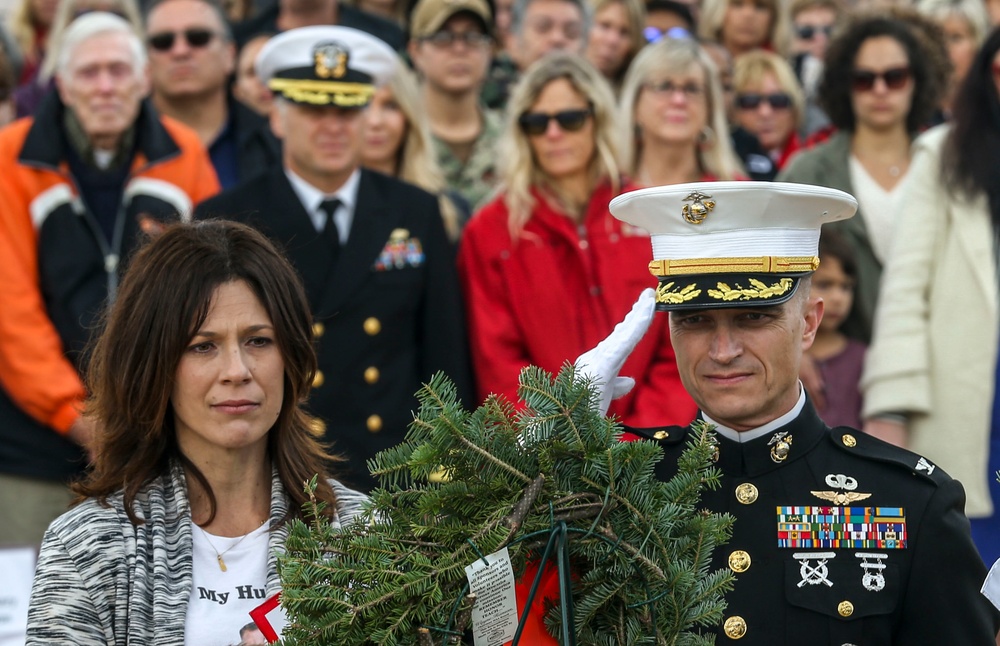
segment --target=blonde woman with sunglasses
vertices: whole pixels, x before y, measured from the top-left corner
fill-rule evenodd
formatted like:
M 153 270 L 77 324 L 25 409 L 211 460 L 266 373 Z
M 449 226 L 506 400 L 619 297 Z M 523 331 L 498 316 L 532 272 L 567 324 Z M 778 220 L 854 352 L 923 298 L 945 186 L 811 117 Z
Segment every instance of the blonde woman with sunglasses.
M 615 220 L 607 210 L 610 199 L 632 186 L 622 184 L 615 130 L 615 110 L 611 90 L 598 71 L 581 57 L 556 53 L 531 66 L 512 93 L 505 133 L 499 150 L 501 193 L 474 216 L 465 229 L 459 252 L 459 269 L 464 292 L 473 361 L 480 399 L 494 392 L 515 403 L 518 373 L 529 364 L 554 372 L 602 340 L 627 313 L 642 290 L 656 285 L 646 268 L 629 260 L 650 253 L 648 233 Z M 679 422 L 694 413 L 694 406 L 680 384 L 664 320 L 659 318 L 625 365 L 622 372 L 638 382 L 632 393 L 614 403 L 610 411 L 634 426 Z
M 772 177 L 784 167 L 791 157 L 801 146 L 798 131 L 805 121 L 806 109 L 806 99 L 793 70 L 786 60 L 773 53 L 760 50 L 746 54 L 737 60 L 734 67 L 733 86 L 736 123 L 757 138 L 766 156 L 752 161 L 758 164 L 757 173 L 768 167 Z

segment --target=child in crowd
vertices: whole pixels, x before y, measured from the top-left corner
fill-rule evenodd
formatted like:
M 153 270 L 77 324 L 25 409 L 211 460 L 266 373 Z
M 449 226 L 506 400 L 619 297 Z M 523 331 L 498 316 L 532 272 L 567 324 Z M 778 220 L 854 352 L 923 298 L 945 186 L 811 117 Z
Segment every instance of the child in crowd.
M 811 296 L 822 298 L 825 304 L 823 316 L 813 344 L 808 353 L 818 370 L 822 384 L 820 396 L 814 398 L 821 418 L 831 427 L 843 425 L 861 429 L 861 416 L 862 400 L 858 385 L 860 380 L 867 345 L 848 337 L 839 330 L 852 308 L 857 277 L 857 268 L 852 249 L 836 231 L 823 231 L 819 246 L 820 265 L 812 278 Z

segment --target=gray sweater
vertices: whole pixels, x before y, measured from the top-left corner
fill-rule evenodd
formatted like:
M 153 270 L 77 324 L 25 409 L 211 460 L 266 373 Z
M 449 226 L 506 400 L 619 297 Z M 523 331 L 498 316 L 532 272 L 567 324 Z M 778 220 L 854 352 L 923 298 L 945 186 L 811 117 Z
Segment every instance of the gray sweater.
M 135 527 L 127 517 L 121 493 L 110 497 L 106 508 L 91 498 L 54 520 L 43 540 L 30 601 L 27 634 L 27 646 L 126 646 L 183 646 L 187 605 L 192 585 L 192 551 L 191 516 L 183 470 L 175 463 L 170 472 L 155 480 L 142 491 L 134 503 L 135 513 L 147 522 Z M 290 503 L 276 474 L 272 478 L 270 522 L 273 529 L 270 534 L 266 593 L 268 597 L 281 590 L 276 568 L 277 552 L 282 551 L 288 527 L 278 526 Z M 358 515 L 367 496 L 331 480 L 338 500 L 335 524 L 346 523 Z

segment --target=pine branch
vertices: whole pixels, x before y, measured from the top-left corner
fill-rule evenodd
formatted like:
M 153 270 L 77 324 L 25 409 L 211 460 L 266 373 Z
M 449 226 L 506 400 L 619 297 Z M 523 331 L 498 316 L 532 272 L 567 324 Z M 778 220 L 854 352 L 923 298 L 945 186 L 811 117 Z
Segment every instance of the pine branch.
M 565 523 L 574 573 L 575 630 L 580 643 L 615 646 L 706 644 L 696 627 L 720 620 L 732 574 L 726 571 L 708 572 L 712 550 L 728 538 L 731 519 L 694 513 L 703 488 L 719 485 L 718 473 L 711 468 L 712 434 L 698 428 L 670 483 L 657 482 L 653 470 L 663 451 L 649 442 L 619 442 L 621 428 L 595 411 L 596 392 L 568 366 L 554 378 L 537 367 L 523 370 L 519 392 L 526 405 L 520 410 L 494 396 L 473 412 L 464 411 L 451 382 L 438 374 L 418 393 L 419 409 L 405 441 L 375 456 L 369 466 L 380 482 L 361 520 L 336 529 L 320 517 L 321 504 L 311 495 L 303 508 L 309 523 L 292 522 L 279 567 L 290 624 L 285 631 L 285 646 L 371 645 L 434 646 L 436 641 L 458 644 L 475 602 L 470 597 L 464 568 L 482 555 L 507 547 L 515 573 L 523 572 L 555 524 Z M 546 625 L 555 632 L 562 621 L 555 606 L 547 612 Z M 446 481 L 431 481 L 431 473 L 447 473 Z M 315 478 L 305 488 L 315 492 Z

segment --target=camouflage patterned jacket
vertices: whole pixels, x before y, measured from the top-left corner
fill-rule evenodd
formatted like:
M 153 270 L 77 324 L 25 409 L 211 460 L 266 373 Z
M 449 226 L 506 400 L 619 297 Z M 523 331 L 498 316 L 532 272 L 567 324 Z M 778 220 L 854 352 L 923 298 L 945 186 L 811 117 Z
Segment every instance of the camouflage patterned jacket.
M 496 185 L 497 181 L 495 169 L 496 153 L 495 149 L 500 137 L 502 126 L 500 113 L 483 108 L 482 112 L 484 123 L 483 128 L 475 142 L 467 161 L 463 163 L 443 140 L 433 135 L 435 153 L 445 177 L 447 189 L 458 194 L 467 201 L 474 211 L 489 197 Z

